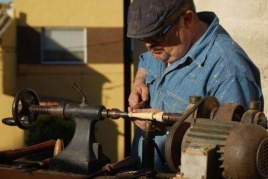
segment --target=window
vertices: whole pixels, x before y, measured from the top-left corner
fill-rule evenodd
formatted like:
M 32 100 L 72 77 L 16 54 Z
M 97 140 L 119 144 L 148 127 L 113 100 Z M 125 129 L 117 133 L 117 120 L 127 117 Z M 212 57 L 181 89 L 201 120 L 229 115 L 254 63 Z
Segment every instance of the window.
M 85 64 L 87 61 L 87 43 L 86 41 L 87 37 L 86 28 L 72 28 L 52 27 L 42 28 L 41 39 L 41 62 L 44 64 Z

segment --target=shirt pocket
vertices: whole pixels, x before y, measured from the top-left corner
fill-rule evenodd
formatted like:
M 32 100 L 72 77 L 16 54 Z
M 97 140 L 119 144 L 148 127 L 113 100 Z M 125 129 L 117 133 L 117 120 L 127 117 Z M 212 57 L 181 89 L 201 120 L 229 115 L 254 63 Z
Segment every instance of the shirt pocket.
M 151 70 L 148 70 L 147 74 L 146 72 L 145 82 L 147 86 L 149 86 L 153 84 L 157 78 L 157 76 L 153 74 Z
M 168 112 L 181 113 L 183 112 L 188 105 L 189 103 L 189 101 L 180 96 L 175 94 L 170 91 L 166 90 L 166 92 L 164 89 L 162 97 L 163 99 L 164 105 L 166 109 L 164 111 Z

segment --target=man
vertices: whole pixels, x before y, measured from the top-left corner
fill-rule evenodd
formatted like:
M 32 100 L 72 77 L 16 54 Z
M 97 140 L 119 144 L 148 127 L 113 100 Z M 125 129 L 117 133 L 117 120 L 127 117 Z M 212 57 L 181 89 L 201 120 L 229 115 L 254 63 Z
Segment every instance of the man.
M 129 8 L 128 19 L 128 37 L 143 40 L 148 51 L 140 55 L 140 60 L 132 91 L 129 97 L 129 111 L 133 111 L 134 106 L 143 101 L 149 101 L 151 110 L 160 109 L 166 112 L 183 112 L 186 107 L 189 103 L 189 96 L 199 95 L 200 96 L 215 96 L 220 102 L 235 103 L 242 104 L 247 110 L 247 102 L 254 100 L 263 102 L 259 71 L 243 50 L 228 34 L 219 23 L 218 17 L 213 12 L 206 12 L 196 13 L 195 6 L 193 0 L 134 0 Z M 137 148 L 139 144 L 139 156 L 141 156 L 141 133 L 138 129 L 133 142 L 133 154 Z M 165 136 L 156 136 L 155 140 L 163 155 L 164 151 Z M 166 166 L 162 165 L 157 155 L 155 156 L 155 170 L 162 171 L 168 171 Z M 135 123 L 140 129 L 145 130 L 146 121 L 138 120 L 134 120 Z

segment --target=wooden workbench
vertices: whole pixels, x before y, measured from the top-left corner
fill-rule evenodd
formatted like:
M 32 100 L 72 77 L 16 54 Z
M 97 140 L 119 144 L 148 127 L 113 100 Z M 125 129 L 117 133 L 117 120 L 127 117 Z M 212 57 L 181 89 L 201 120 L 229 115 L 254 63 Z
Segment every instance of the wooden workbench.
M 0 164 L 0 179 L 82 179 L 88 177 L 85 175 L 68 173 L 66 172 L 60 172 L 48 170 L 37 170 L 33 172 L 23 172 L 17 169 L 13 166 Z M 115 176 L 103 176 L 97 177 L 95 178 L 102 179 L 120 179 L 124 178 L 125 179 L 132 176 L 131 174 L 127 174 L 128 172 L 124 173 L 120 173 Z M 165 179 L 169 179 L 174 177 L 177 175 L 173 174 L 166 174 L 158 173 L 156 177 L 157 178 Z M 142 176 L 144 177 L 139 177 L 142 178 L 146 178 L 146 176 Z
M 16 169 L 11 166 L 5 165 L 0 165 L 0 179 L 81 179 L 86 177 L 84 175 L 67 173 L 53 171 L 47 170 L 39 170 L 32 172 L 23 172 Z

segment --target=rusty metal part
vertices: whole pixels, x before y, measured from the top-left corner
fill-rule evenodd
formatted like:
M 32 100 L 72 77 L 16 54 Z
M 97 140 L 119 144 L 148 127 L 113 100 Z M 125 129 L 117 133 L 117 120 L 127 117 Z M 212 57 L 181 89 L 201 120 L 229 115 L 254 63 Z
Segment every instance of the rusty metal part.
M 225 173 L 227 178 L 239 179 L 240 178 L 267 178 L 268 176 L 267 168 L 268 164 L 268 134 L 266 130 L 262 127 L 257 125 L 245 123 L 244 124 L 240 124 L 235 127 L 230 133 L 226 141 L 224 153 L 224 157 L 223 164 Z
M 243 106 L 238 104 L 223 103 L 223 104 L 219 106 L 219 107 L 212 111 L 211 116 L 210 118 L 215 120 L 228 121 L 241 121 L 241 119 L 245 111 Z
M 225 142 L 231 130 L 240 123 L 232 121 L 219 121 L 202 118 L 195 118 L 197 119 L 192 119 L 191 126 L 184 135 L 181 148 L 181 162 L 180 171 L 184 176 L 186 178 L 201 178 L 202 175 L 205 178 L 222 178 L 221 174 L 224 170 L 220 167 L 222 164 L 222 156 L 224 153 L 224 148 Z M 196 168 L 194 173 L 189 169 L 197 165 L 197 163 L 200 164 Z
M 180 160 L 181 154 L 180 152 L 182 140 L 185 133 L 188 129 L 190 127 L 190 123 L 189 122 L 190 118 L 188 117 L 194 118 L 199 117 L 205 118 L 209 118 L 211 114 L 211 111 L 219 106 L 219 104 L 218 100 L 214 97 L 210 96 L 207 96 L 200 99 L 199 97 L 195 98 L 194 97 L 190 98 L 190 103 L 192 99 L 193 100 L 190 104 L 191 106 L 184 112 L 182 117 L 172 126 L 168 132 L 166 141 L 165 146 L 165 154 L 167 163 L 170 169 L 174 171 L 179 171 Z M 183 121 L 188 121 L 186 122 Z
M 197 109 L 193 110 L 193 108 L 197 102 L 201 100 L 202 97 L 200 96 L 190 96 L 189 99 L 189 104 L 186 108 L 183 113 L 186 114 L 184 113 L 189 113 L 189 116 L 184 120 L 187 121 L 191 121 L 191 119 L 196 117 L 197 115 Z
M 268 178 L 268 133 L 264 128 L 256 124 L 242 123 L 236 121 L 216 120 L 204 119 L 198 118 L 192 120 L 191 126 L 184 135 L 181 150 L 182 151 L 180 171 L 184 178 L 200 178 L 201 176 L 205 178 L 231 178 L 235 179 L 246 178 Z M 194 174 L 190 169 L 196 166 Z
M 183 138 L 184 135 L 189 128 L 190 127 L 190 123 L 188 122 L 184 122 L 182 123 L 181 123 L 176 126 L 176 130 L 174 130 L 173 135 L 172 133 L 167 135 L 167 140 L 166 139 L 165 149 L 165 153 L 166 161 L 170 169 L 174 171 L 179 171 L 180 160 L 181 154 L 181 145 Z M 168 138 L 169 135 L 172 135 L 172 138 Z
M 162 121 L 168 124 L 173 124 L 177 122 L 183 115 L 182 113 L 164 113 L 162 117 Z
M 267 128 L 267 119 L 264 113 L 260 112 L 259 112 L 255 114 L 253 121 L 253 123 L 261 126 L 265 128 L 266 130 Z
M 19 158 L 24 157 L 28 155 L 40 153 L 46 152 L 50 152 L 53 151 L 56 141 L 54 140 L 50 140 L 45 142 L 31 146 L 26 147 L 17 149 L 2 151 L 0 151 L 0 162 L 7 162 L 12 161 Z
M 197 109 L 196 116 L 193 117 L 196 118 L 205 118 L 209 119 L 211 115 L 211 111 L 221 105 L 219 103 L 217 99 L 218 98 L 216 98 L 212 96 L 202 97 L 197 103 L 196 102 L 193 108 L 196 108 Z
M 263 139 L 258 148 L 257 155 L 257 168 L 260 175 L 266 178 L 268 177 L 268 165 L 267 161 L 268 155 L 268 138 L 264 138 L 266 139 Z
M 259 101 L 250 101 L 248 104 L 248 108 L 252 110 L 256 110 L 260 111 L 261 107 L 261 102 Z
M 242 117 L 241 121 L 245 123 L 251 123 L 259 125 L 267 129 L 267 119 L 265 115 L 260 111 L 261 107 L 261 103 L 258 101 L 250 101 L 248 104 L 248 108 L 249 108 L 244 114 Z

